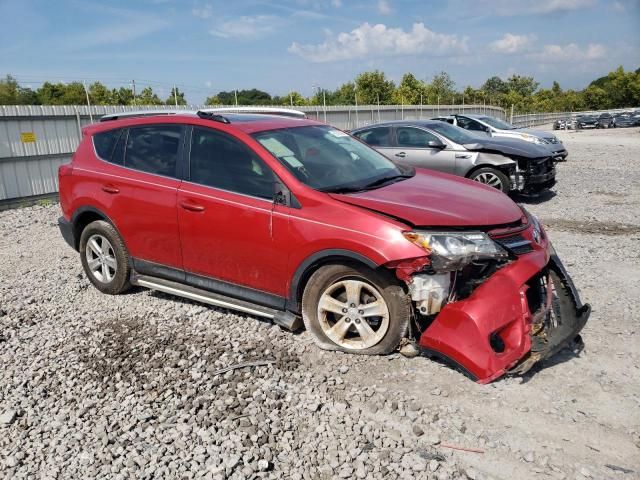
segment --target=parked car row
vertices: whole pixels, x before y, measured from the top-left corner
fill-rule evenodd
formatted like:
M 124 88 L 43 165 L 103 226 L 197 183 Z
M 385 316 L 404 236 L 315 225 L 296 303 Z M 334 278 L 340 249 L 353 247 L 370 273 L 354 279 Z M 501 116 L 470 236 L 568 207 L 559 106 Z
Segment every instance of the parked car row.
M 515 139 L 481 137 L 443 121 L 395 122 L 354 131 L 358 138 L 321 122 L 266 112 L 228 113 L 221 111 L 129 112 L 102 117 L 104 121 L 84 128 L 81 142 L 71 161 L 59 167 L 60 233 L 78 255 L 88 279 L 100 292 L 117 295 L 136 285 L 268 319 L 292 331 L 304 325 L 320 348 L 362 354 L 386 354 L 409 342 L 425 354 L 446 360 L 477 382 L 487 383 L 507 373 L 521 374 L 566 346 L 581 349 L 580 332 L 590 316 L 590 306 L 581 302 L 574 285 L 539 220 L 500 191 L 522 180 L 525 187 L 554 181 L 552 154 L 543 145 Z M 424 159 L 435 162 L 441 172 L 422 168 Z M 475 181 L 459 177 L 473 172 Z
M 563 129 L 581 129 L 620 128 L 640 126 L 640 109 L 633 111 L 629 111 L 614 113 L 605 112 L 597 115 L 593 114 L 581 114 L 576 116 L 574 120 L 569 118 L 556 120 L 553 125 L 554 130 Z

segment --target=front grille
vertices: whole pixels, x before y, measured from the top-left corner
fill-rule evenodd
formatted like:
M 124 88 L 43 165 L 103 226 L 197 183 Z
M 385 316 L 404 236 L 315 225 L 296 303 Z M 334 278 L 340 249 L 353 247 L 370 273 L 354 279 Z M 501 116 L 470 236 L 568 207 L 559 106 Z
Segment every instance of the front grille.
M 535 175 L 540 175 L 552 172 L 555 169 L 552 159 L 546 159 L 539 162 L 530 162 L 528 168 L 530 174 Z
M 494 240 L 503 247 L 510 251 L 516 255 L 521 255 L 533 251 L 530 241 L 525 239 L 522 235 L 517 235 L 519 234 L 500 238 L 494 238 Z

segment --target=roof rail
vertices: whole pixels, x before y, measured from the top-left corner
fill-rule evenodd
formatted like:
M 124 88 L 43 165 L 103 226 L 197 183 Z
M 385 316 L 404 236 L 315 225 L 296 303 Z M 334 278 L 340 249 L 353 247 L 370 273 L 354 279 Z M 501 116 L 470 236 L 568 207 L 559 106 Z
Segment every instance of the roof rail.
M 196 112 L 196 114 L 199 118 L 216 121 L 226 124 L 230 124 L 231 123 L 229 119 L 222 115 L 216 114 L 212 112 L 203 110 L 200 110 Z
M 193 114 L 197 112 L 189 110 L 179 110 L 151 110 L 129 111 L 118 112 L 104 115 L 100 118 L 100 122 L 129 118 L 151 116 L 169 115 L 182 114 Z
M 307 118 L 307 114 L 301 111 L 287 108 L 251 106 L 239 106 L 237 107 L 217 107 L 200 109 L 199 112 L 204 112 L 217 114 L 230 113 L 261 114 L 283 116 L 298 118 Z

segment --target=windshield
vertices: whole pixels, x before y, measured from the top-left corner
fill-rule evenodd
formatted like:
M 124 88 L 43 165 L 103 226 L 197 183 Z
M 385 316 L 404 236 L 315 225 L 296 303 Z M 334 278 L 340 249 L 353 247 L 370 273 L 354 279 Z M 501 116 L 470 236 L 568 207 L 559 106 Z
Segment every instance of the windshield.
M 494 117 L 480 117 L 479 120 L 495 128 L 503 130 L 510 130 L 518 128 L 506 122 Z
M 374 150 L 344 132 L 325 125 L 314 125 L 259 132 L 252 136 L 288 169 L 297 179 L 314 189 L 327 192 L 356 191 L 382 186 L 387 183 L 400 180 L 414 174 L 411 169 L 407 170 L 398 166 Z
M 433 124 L 429 124 L 428 128 L 440 134 L 453 142 L 460 144 L 466 144 L 478 142 L 479 137 L 467 130 L 444 122 L 434 122 Z M 481 136 L 486 139 L 486 134 Z

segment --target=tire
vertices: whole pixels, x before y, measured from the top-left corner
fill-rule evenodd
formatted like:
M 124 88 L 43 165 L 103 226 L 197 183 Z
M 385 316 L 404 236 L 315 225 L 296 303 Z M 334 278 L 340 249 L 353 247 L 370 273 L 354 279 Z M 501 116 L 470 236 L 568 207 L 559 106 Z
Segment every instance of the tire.
M 496 169 L 489 167 L 482 167 L 472 172 L 468 178 L 479 182 L 497 189 L 507 194 L 510 190 L 510 179 L 502 172 Z
M 80 240 L 80 252 L 81 260 L 85 273 L 93 285 L 101 292 L 114 295 L 124 292 L 130 288 L 129 280 L 131 271 L 128 252 L 119 234 L 111 224 L 101 219 L 88 224 L 82 232 Z
M 407 334 L 412 312 L 411 301 L 408 294 L 398 281 L 390 274 L 375 271 L 363 266 L 328 265 L 320 268 L 311 276 L 305 288 L 302 300 L 302 316 L 306 329 L 312 334 L 317 345 L 323 349 L 370 355 L 391 353 L 398 347 L 401 341 Z M 367 316 L 366 309 L 372 310 Z M 366 307 L 375 303 L 376 307 Z

